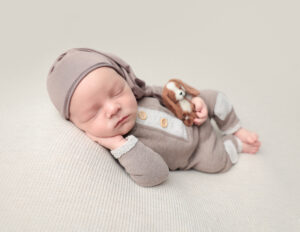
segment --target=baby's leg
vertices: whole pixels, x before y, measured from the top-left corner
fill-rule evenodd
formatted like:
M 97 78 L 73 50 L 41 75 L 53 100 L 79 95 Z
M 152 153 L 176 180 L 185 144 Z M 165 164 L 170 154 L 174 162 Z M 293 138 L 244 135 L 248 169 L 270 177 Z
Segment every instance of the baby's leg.
M 241 145 L 236 137 L 232 135 L 228 135 L 221 137 L 219 137 L 209 121 L 207 121 L 199 127 L 199 144 L 195 152 L 191 158 L 189 165 L 184 169 L 195 169 L 202 172 L 213 173 L 224 172 L 230 169 L 233 164 L 237 163 L 238 159 L 238 154 L 240 150 Z
M 208 110 L 208 117 L 213 118 L 217 125 L 224 135 L 234 134 L 242 143 L 243 147 L 241 152 L 251 153 L 255 153 L 258 151 L 260 144 L 257 134 L 249 131 L 241 127 L 240 121 L 236 114 L 232 105 L 226 96 L 221 92 L 213 90 L 200 90 L 200 96 L 205 102 L 207 106 Z
M 232 105 L 225 95 L 221 92 L 213 90 L 201 90 L 200 92 L 200 96 L 205 102 L 207 106 L 208 110 L 208 117 L 214 119 L 214 120 L 219 128 L 223 133 L 224 134 L 232 134 L 240 129 L 241 127 L 240 121 L 235 112 Z

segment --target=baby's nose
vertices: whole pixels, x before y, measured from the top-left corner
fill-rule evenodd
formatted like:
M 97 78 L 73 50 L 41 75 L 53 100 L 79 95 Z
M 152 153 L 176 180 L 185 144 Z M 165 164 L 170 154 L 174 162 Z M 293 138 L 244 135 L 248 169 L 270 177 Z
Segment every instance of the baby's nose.
M 107 111 L 107 116 L 110 118 L 114 115 L 118 113 L 121 108 L 121 106 L 119 104 L 115 103 L 111 103 L 107 105 L 107 109 L 106 113 Z

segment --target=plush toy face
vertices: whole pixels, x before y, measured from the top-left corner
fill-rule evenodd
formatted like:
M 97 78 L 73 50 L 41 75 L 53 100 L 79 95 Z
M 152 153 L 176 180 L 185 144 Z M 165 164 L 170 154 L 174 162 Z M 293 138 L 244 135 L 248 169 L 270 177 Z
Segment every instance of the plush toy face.
M 172 90 L 168 92 L 168 96 L 175 102 L 180 101 L 185 98 L 186 93 L 184 87 L 178 83 L 170 81 L 170 82 L 167 83 L 166 88 L 170 90 Z
M 196 115 L 194 111 L 194 106 L 190 99 L 185 96 L 188 94 L 192 97 L 196 96 L 200 94 L 199 91 L 186 84 L 180 80 L 178 79 L 172 79 L 168 81 L 168 82 L 164 87 L 162 93 L 162 99 L 165 106 L 176 115 L 179 119 L 183 120 L 184 124 L 188 126 L 189 126 L 193 125 L 194 117 L 195 119 Z

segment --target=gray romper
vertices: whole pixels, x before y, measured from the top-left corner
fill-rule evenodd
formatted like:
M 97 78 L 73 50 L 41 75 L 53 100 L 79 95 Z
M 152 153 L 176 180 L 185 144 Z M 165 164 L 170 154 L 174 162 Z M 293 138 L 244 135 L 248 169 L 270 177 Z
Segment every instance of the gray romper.
M 162 87 L 156 87 L 152 87 L 156 93 L 156 97 L 145 97 L 138 101 L 138 111 L 135 125 L 129 133 L 124 137 L 128 140 L 123 146 L 111 151 L 112 155 L 116 158 L 130 176 L 138 185 L 145 186 L 152 186 L 160 184 L 167 179 L 169 171 L 193 169 L 203 172 L 212 173 L 224 172 L 230 169 L 238 160 L 238 154 L 242 148 L 242 142 L 235 136 L 231 134 L 235 132 L 241 127 L 240 122 L 231 104 L 222 92 L 211 90 L 200 90 L 200 97 L 204 100 L 207 105 L 208 111 L 208 118 L 202 125 L 198 126 L 194 125 L 190 127 L 185 126 L 175 115 L 162 104 L 161 95 Z M 214 119 L 218 127 L 223 134 L 221 137 L 213 127 L 210 119 Z

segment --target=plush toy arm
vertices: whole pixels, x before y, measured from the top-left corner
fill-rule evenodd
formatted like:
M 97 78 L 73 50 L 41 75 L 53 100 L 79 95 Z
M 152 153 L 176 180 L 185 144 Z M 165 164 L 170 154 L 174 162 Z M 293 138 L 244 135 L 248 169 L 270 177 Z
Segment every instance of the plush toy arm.
M 176 104 L 174 104 L 174 103 L 170 101 L 171 102 L 164 101 L 165 106 L 172 111 L 175 115 L 177 117 L 180 119 L 183 119 L 184 116 L 182 111 L 178 111 L 174 110 L 176 109 Z

